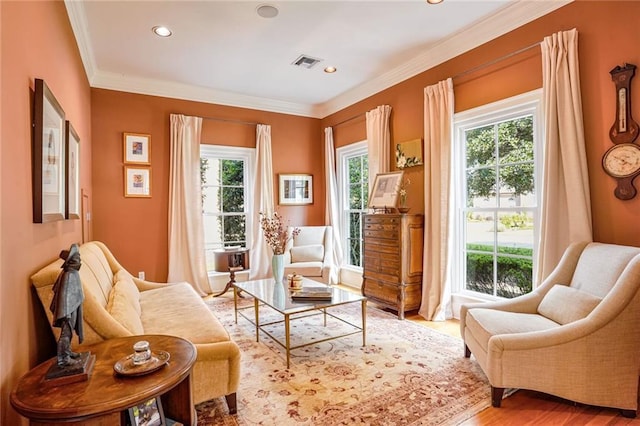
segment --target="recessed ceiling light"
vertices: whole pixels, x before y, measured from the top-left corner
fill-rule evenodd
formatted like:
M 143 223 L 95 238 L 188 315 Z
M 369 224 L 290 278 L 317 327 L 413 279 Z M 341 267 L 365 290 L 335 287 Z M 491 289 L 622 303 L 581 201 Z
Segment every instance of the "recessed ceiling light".
M 332 66 L 328 66 L 330 67 L 326 67 L 324 70 L 325 73 L 335 73 L 337 70 L 337 68 Z
M 277 16 L 279 12 L 277 8 L 271 5 L 265 4 L 261 5 L 259 5 L 256 9 L 257 14 L 262 17 L 265 18 L 273 18 Z
M 161 37 L 168 37 L 172 35 L 172 32 L 167 27 L 161 26 L 156 26 L 152 28 L 152 31 L 157 35 Z
M 432 4 L 438 4 L 443 2 L 443 0 L 426 0 L 427 3 Z

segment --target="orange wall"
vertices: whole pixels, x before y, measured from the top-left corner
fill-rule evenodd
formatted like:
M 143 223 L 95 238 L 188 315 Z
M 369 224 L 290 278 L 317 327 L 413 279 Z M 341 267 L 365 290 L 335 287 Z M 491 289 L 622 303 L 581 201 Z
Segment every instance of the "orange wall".
M 542 84 L 540 48 L 535 48 L 486 68 L 457 77 L 456 76 L 540 41 L 555 32 L 577 28 L 579 33 L 579 58 L 587 158 L 590 178 L 594 237 L 596 241 L 640 246 L 640 195 L 629 201 L 621 201 L 614 197 L 615 181 L 602 171 L 601 157 L 612 144 L 607 134 L 614 120 L 615 100 L 615 87 L 608 72 L 616 66 L 628 63 L 640 65 L 640 34 L 637 30 L 640 2 L 620 1 L 585 1 L 579 0 L 518 29 L 340 111 L 322 120 L 322 128 L 335 124 L 383 104 L 392 105 L 391 127 L 392 143 L 423 137 L 423 88 L 449 77 L 454 77 L 455 107 L 457 112 L 539 88 Z M 340 147 L 366 138 L 364 117 L 337 126 L 334 130 L 335 147 Z M 424 166 L 405 169 L 412 182 L 409 188 L 409 206 L 416 212 L 424 212 L 423 184 Z M 631 89 L 633 118 L 640 123 L 640 76 L 635 76 Z M 640 190 L 640 179 L 636 179 L 636 187 Z
M 99 89 L 92 89 L 92 130 L 94 145 L 93 169 L 94 173 L 93 222 L 93 237 L 106 243 L 120 262 L 133 274 L 144 270 L 147 279 L 161 281 L 167 280 L 168 245 L 167 236 L 170 145 L 170 113 L 176 113 L 204 117 L 213 117 L 248 122 L 257 122 L 271 125 L 275 201 L 277 210 L 293 224 L 319 225 L 324 223 L 323 150 L 319 120 L 282 114 Z M 145 133 L 151 136 L 152 198 L 124 198 L 123 193 L 123 132 Z M 250 147 L 255 147 L 255 126 L 229 122 L 203 120 L 202 143 Z M 307 206 L 277 206 L 278 173 L 311 173 L 314 179 L 314 204 Z
M 1 62 L 1 186 L 1 246 L 2 260 L 0 288 L 0 374 L 1 388 L 0 425 L 13 425 L 27 423 L 9 406 L 9 394 L 19 377 L 36 364 L 55 353 L 55 343 L 44 317 L 44 312 L 33 296 L 29 276 L 56 258 L 61 250 L 82 239 L 81 220 L 71 220 L 42 224 L 32 224 L 31 157 L 31 142 L 32 102 L 35 77 L 44 79 L 66 112 L 66 117 L 74 126 L 81 140 L 81 188 L 91 188 L 91 154 L 90 91 L 63 1 L 13 2 L 1 1 Z

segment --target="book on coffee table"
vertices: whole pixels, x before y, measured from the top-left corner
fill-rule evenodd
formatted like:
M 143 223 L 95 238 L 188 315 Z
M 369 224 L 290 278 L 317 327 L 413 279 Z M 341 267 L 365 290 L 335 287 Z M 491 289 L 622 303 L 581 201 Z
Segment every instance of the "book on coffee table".
M 302 289 L 292 292 L 292 300 L 306 300 L 304 301 L 313 300 L 326 301 L 332 299 L 332 290 L 327 287 L 303 287 Z

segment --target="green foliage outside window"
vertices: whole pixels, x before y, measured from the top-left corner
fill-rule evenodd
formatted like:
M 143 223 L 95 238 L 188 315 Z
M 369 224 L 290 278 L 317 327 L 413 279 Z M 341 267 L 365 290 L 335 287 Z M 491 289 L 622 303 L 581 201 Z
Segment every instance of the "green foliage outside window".
M 349 227 L 347 236 L 348 264 L 356 266 L 362 266 L 362 215 L 367 211 L 368 197 L 368 157 L 367 154 L 353 157 L 347 161 L 348 169 L 348 180 L 349 189 L 348 198 L 348 215 Z
M 533 270 L 533 250 L 529 248 L 519 248 L 498 246 L 497 269 L 496 296 L 511 298 L 532 292 Z M 494 266 L 493 245 L 467 244 L 467 289 L 490 295 L 494 295 Z M 523 257 L 511 257 L 503 255 L 514 255 Z

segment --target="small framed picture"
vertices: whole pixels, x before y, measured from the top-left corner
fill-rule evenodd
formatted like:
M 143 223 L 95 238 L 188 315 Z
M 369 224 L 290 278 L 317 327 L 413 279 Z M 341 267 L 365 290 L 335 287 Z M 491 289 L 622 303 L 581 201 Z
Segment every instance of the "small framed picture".
M 279 174 L 279 205 L 298 205 L 313 204 L 313 179 L 312 175 L 304 174 Z
M 370 193 L 368 207 L 371 208 L 395 208 L 400 184 L 402 181 L 404 171 L 396 171 L 398 172 L 380 173 L 376 175 L 373 186 Z
M 401 169 L 422 165 L 423 164 L 422 153 L 422 139 L 415 139 L 396 144 L 396 149 L 395 153 L 396 157 L 396 168 Z
M 124 166 L 124 197 L 151 197 L 151 167 L 142 167 Z
M 132 426 L 166 426 L 166 420 L 164 415 L 160 398 L 153 398 L 140 404 L 129 408 L 128 413 L 129 421 Z
M 66 146 L 67 160 L 66 164 L 67 170 L 66 205 L 66 219 L 79 219 L 81 207 L 80 178 L 80 140 L 75 130 L 68 120 L 66 122 Z
M 151 136 L 147 134 L 129 133 L 123 133 L 124 153 L 124 163 L 129 164 L 139 164 L 150 165 L 150 144 Z

